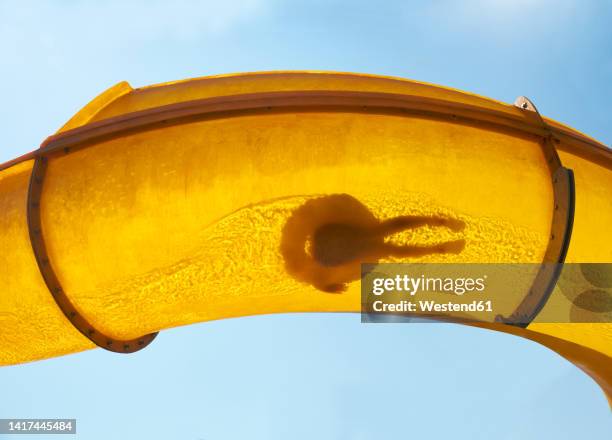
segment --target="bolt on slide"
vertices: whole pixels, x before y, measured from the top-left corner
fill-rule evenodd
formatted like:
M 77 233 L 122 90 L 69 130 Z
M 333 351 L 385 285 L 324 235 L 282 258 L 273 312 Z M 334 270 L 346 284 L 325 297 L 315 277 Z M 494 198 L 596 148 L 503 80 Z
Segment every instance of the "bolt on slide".
M 580 367 L 612 397 L 612 329 L 609 284 L 595 294 L 603 307 L 587 307 L 582 296 L 565 310 L 572 317 L 578 308 L 589 316 L 579 322 L 541 322 L 536 318 L 547 312 L 562 263 L 612 263 L 612 150 L 585 135 L 540 115 L 529 99 L 520 97 L 513 106 L 448 88 L 394 78 L 330 72 L 265 72 L 199 78 L 133 89 L 124 81 L 102 93 L 32 152 L 0 166 L 0 365 L 12 365 L 99 347 L 128 354 L 147 346 L 161 329 L 211 320 L 259 314 L 298 312 L 361 312 L 361 263 L 529 263 L 540 265 L 531 289 L 495 320 L 467 323 L 487 329 L 515 334 L 547 346 Z M 446 320 L 462 321 L 450 313 Z

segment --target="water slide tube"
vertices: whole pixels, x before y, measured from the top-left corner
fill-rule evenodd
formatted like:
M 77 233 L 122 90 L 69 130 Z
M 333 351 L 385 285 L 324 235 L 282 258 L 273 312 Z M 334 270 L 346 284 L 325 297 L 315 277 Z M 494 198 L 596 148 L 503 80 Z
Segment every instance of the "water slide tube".
M 217 76 L 173 82 L 133 89 L 123 81 L 96 97 L 36 150 L 0 166 L 0 365 L 19 364 L 99 347 L 128 354 L 147 346 L 161 329 L 211 320 L 260 314 L 298 312 L 360 312 L 359 264 L 362 260 L 458 263 L 612 263 L 612 152 L 596 140 L 540 115 L 525 97 L 510 105 L 451 89 L 395 78 L 328 72 L 274 72 Z M 471 323 L 485 329 L 511 333 L 545 345 L 581 368 L 612 397 L 612 326 L 593 313 L 592 323 L 539 323 L 532 319 L 545 309 L 557 275 L 543 269 L 534 285 L 537 292 L 516 304 L 516 311 L 495 322 Z M 420 255 L 381 251 L 322 259 L 319 248 L 329 243 L 324 238 L 313 244 L 313 234 L 325 225 L 355 226 L 392 225 L 395 218 L 437 219 L 412 230 L 387 230 L 383 247 L 425 249 Z

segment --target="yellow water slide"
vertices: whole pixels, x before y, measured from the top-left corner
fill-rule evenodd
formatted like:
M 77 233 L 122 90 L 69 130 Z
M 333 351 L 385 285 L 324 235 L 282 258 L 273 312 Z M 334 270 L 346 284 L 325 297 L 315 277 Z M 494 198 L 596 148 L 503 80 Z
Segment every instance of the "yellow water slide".
M 97 97 L 33 152 L 0 166 L 0 365 L 11 365 L 100 347 L 119 352 L 133 352 L 148 345 L 159 330 L 204 321 L 259 314 L 297 312 L 360 312 L 361 302 L 358 266 L 363 261 L 470 263 L 612 263 L 612 152 L 600 143 L 568 127 L 541 116 L 527 98 L 510 105 L 455 90 L 401 79 L 353 74 L 317 72 L 271 72 L 207 77 L 134 89 L 122 82 Z M 511 323 L 522 316 L 529 322 L 542 309 L 546 311 L 546 292 L 554 286 L 555 274 L 542 271 L 537 281 L 539 294 L 516 305 L 516 313 L 498 322 L 473 323 L 487 329 L 512 333 L 539 342 L 570 360 L 594 378 L 610 397 L 612 393 L 612 323 Z M 377 251 L 324 262 L 314 236 L 324 225 L 390 227 Z M 410 229 L 395 228 L 399 219 L 420 219 Z M 418 250 L 410 254 L 388 250 L 405 247 Z

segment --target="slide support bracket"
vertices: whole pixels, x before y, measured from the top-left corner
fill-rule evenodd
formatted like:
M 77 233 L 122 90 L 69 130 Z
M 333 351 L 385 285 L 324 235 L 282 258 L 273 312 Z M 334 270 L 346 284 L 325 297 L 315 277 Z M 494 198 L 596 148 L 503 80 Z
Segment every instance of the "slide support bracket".
M 535 117 L 549 134 L 542 139 L 542 150 L 550 171 L 554 199 L 553 201 L 551 230 L 547 247 L 541 266 L 528 293 L 516 309 L 509 317 L 497 316 L 496 321 L 525 328 L 533 321 L 545 305 L 553 291 L 561 273 L 570 242 L 573 225 L 575 206 L 575 184 L 573 171 L 563 166 L 558 155 L 556 148 L 558 140 L 535 106 L 528 98 L 521 96 L 515 101 L 515 105 L 524 111 L 532 112 Z
M 156 337 L 158 333 L 152 333 L 135 339 L 125 340 L 110 337 L 94 327 L 70 300 L 66 292 L 62 287 L 50 260 L 44 238 L 41 211 L 42 204 L 41 199 L 43 192 L 43 185 L 49 161 L 49 156 L 39 150 L 36 155 L 30 179 L 27 197 L 27 220 L 30 239 L 37 264 L 44 281 L 56 303 L 66 317 L 76 329 L 96 345 L 106 350 L 121 353 L 132 353 L 140 350 L 145 347 Z M 70 149 L 64 149 L 64 154 L 68 153 Z

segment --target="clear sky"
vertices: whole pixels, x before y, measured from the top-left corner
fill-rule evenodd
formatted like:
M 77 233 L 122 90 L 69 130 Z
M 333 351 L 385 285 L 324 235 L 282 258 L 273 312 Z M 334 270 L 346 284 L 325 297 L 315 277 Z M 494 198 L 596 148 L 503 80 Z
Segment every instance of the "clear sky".
M 97 350 L 24 365 L 0 368 L 0 417 L 77 417 L 80 439 L 378 439 L 395 438 L 512 439 L 609 439 L 612 433 L 612 416 L 604 395 L 588 376 L 549 350 L 520 338 L 454 325 L 432 324 L 360 324 L 359 315 L 312 314 L 253 317 L 207 323 L 164 331 L 150 347 L 136 355 L 122 356 Z M 285 69 L 353 71 L 399 76 L 458 88 L 507 102 L 522 94 L 532 98 L 542 113 L 568 124 L 610 145 L 612 137 L 612 2 L 579 0 L 405 1 L 394 2 L 253 0 L 221 1 L 0 1 L 0 84 L 2 133 L 0 163 L 33 149 L 93 97 L 118 81 L 127 80 L 134 86 L 227 72 Z

